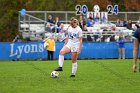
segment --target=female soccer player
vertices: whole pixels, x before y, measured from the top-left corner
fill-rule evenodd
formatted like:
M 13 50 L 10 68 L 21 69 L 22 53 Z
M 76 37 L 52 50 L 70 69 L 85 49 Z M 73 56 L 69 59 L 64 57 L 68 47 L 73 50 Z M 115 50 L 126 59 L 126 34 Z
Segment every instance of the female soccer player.
M 68 28 L 67 33 L 68 34 L 66 39 L 65 42 L 65 43 L 63 47 L 60 52 L 59 56 L 59 60 L 58 61 L 59 67 L 54 70 L 57 71 L 63 71 L 62 66 L 63 66 L 64 58 L 64 54 L 71 53 L 72 59 L 72 75 L 69 77 L 75 77 L 75 76 L 77 69 L 77 61 L 78 53 L 79 55 L 81 50 L 82 44 L 82 31 L 80 27 L 78 25 L 78 20 L 74 18 L 71 19 L 71 24 Z
M 138 66 L 136 66 L 138 54 L 139 49 L 140 37 L 140 28 L 139 28 L 135 31 L 134 35 L 135 39 L 134 42 L 133 55 L 133 67 L 132 68 L 135 73 L 136 71 L 136 67 Z M 139 66 L 139 70 L 140 72 L 140 68 Z

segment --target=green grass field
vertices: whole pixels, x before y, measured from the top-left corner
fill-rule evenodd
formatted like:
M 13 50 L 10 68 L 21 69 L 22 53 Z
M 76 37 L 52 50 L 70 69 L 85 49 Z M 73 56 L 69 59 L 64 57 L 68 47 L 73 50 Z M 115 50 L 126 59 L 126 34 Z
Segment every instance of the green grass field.
M 57 61 L 0 61 L 0 93 L 140 93 L 140 74 L 137 70 L 137 73 L 133 73 L 132 70 L 132 59 L 120 60 L 115 59 L 117 60 L 79 60 L 78 65 L 78 69 L 77 74 L 75 78 L 70 78 L 71 72 L 71 62 L 70 60 L 66 60 L 64 64 L 63 70 L 65 71 L 61 72 L 60 73 L 59 78 L 50 78 L 50 74 L 53 70 L 53 69 L 57 67 Z

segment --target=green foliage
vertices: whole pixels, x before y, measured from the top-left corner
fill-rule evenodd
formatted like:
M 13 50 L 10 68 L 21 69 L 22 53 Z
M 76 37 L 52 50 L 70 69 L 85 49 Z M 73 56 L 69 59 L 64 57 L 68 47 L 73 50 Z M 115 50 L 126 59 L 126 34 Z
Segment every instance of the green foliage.
M 19 11 L 23 8 L 24 8 L 29 11 L 75 11 L 75 5 L 78 4 L 82 4 L 80 5 L 86 4 L 88 7 L 90 11 L 92 11 L 93 5 L 96 4 L 100 5 L 101 9 L 101 10 L 105 11 L 107 6 L 107 4 L 118 4 L 119 6 L 119 10 L 122 11 L 139 11 L 140 7 L 139 6 L 139 0 L 5 0 L 0 0 L 0 33 L 0 41 L 12 41 L 12 40 L 16 35 L 18 32 L 18 11 Z M 133 7 L 131 7 L 130 1 L 133 3 Z M 6 35 L 2 33 L 7 33 L 10 35 L 4 36 Z M 132 1 L 136 1 L 134 2 Z M 128 1 L 130 2 L 127 2 Z

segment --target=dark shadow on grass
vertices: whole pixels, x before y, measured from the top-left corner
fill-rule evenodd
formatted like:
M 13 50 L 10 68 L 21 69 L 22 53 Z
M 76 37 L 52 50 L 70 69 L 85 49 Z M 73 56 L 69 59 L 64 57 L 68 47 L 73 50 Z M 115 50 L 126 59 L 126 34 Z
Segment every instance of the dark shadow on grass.
M 32 68 L 38 71 L 42 74 L 48 77 L 49 75 L 47 72 L 34 65 L 33 63 L 25 62 L 24 63 L 31 66 L 32 66 Z

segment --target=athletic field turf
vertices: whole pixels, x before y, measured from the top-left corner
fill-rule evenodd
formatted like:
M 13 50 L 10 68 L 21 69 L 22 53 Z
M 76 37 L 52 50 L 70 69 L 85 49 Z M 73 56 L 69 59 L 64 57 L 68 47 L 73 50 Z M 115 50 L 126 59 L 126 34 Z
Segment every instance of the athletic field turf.
M 60 73 L 59 78 L 50 78 L 50 74 L 53 70 L 58 65 L 57 60 L 53 61 L 0 61 L 0 93 L 140 93 L 140 74 L 137 70 L 137 73 L 133 73 L 132 70 L 132 59 L 120 60 L 114 59 L 116 60 L 79 60 L 78 63 L 78 70 L 77 74 L 75 78 L 70 78 L 71 72 L 71 62 L 70 60 L 66 60 L 64 64 L 63 70 L 65 71 L 61 72 Z

